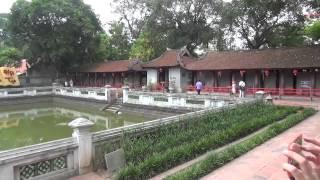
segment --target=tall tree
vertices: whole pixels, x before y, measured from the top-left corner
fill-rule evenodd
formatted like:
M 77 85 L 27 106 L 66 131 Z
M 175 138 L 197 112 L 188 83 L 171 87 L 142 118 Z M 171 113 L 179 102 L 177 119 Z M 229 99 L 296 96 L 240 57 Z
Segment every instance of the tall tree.
M 310 36 L 308 37 L 312 38 L 312 40 L 316 42 L 320 40 L 320 21 L 317 21 L 315 22 L 310 25 L 306 27 L 305 31 L 307 36 Z
M 102 30 L 100 23 L 90 6 L 84 4 L 82 0 L 34 0 L 30 2 L 23 0 L 19 0 L 11 7 L 11 12 L 9 17 L 8 28 L 10 35 L 15 46 L 21 48 L 21 49 L 26 48 L 31 51 L 31 60 L 42 63 L 54 65 L 59 70 L 64 70 L 72 65 L 91 62 L 97 60 L 97 51 L 99 44 L 99 35 Z
M 107 59 L 112 60 L 124 60 L 129 58 L 129 54 L 131 46 L 131 44 L 129 40 L 130 39 L 128 34 L 125 28 L 124 23 L 120 22 L 113 22 L 111 25 L 109 32 L 110 37 L 107 51 Z
M 240 34 L 241 38 L 245 41 L 246 47 L 252 49 L 258 49 L 263 47 L 276 46 L 285 46 L 286 43 L 274 41 L 278 35 L 285 37 L 291 34 L 291 35 L 298 32 L 303 29 L 303 25 L 304 20 L 302 11 L 303 5 L 304 0 L 234 0 L 225 7 L 225 22 L 229 22 L 233 31 Z
M 222 4 L 222 0 L 143 0 L 135 0 L 131 1 L 125 0 L 116 0 L 121 5 L 117 8 L 122 12 L 121 14 L 131 32 L 134 32 L 130 29 L 136 29 L 137 34 L 147 31 L 154 35 L 160 34 L 162 42 L 166 39 L 164 44 L 168 47 L 173 48 L 180 48 L 185 45 L 189 51 L 193 52 L 197 47 L 201 46 L 208 47 L 208 44 L 218 35 L 219 23 L 215 18 L 219 18 L 218 10 Z M 138 17 L 131 12 L 143 12 Z M 140 36 L 133 36 L 134 39 Z M 137 26 L 132 26 L 133 23 Z M 126 19 L 132 19 L 129 21 Z
M 141 33 L 139 37 L 134 43 L 131 48 L 130 55 L 130 57 L 133 59 L 137 59 L 135 58 L 145 61 L 147 61 L 155 57 L 155 50 L 152 46 L 151 34 L 148 32 L 143 32 L 145 33 Z
M 6 46 L 4 45 L 9 44 L 9 39 L 6 27 L 8 19 L 8 14 L 0 13 L 0 48 Z

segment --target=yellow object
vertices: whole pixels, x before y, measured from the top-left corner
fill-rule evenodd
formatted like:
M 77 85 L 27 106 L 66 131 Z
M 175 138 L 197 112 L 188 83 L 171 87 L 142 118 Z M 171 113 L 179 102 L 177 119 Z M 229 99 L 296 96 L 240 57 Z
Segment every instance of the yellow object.
M 20 83 L 18 77 L 16 73 L 16 69 L 13 67 L 0 67 L 0 86 L 20 86 Z

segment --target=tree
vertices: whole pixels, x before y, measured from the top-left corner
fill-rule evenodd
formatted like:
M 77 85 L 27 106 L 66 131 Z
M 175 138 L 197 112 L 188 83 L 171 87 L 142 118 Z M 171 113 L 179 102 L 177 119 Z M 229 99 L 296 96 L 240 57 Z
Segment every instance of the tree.
M 73 65 L 97 61 L 97 51 L 99 44 L 99 35 L 102 30 L 100 23 L 96 16 L 88 5 L 84 4 L 82 0 L 34 0 L 30 2 L 23 0 L 19 0 L 11 7 L 11 13 L 9 17 L 8 28 L 13 44 L 20 49 L 27 49 L 31 52 L 30 57 L 31 61 L 36 61 L 41 63 L 55 66 L 58 70 L 62 71 Z
M 130 1 L 126 0 L 115 0 L 119 3 L 118 10 L 130 30 L 131 34 L 134 34 L 133 39 L 138 38 L 141 32 L 148 32 L 154 35 L 160 35 L 162 43 L 161 44 L 174 49 L 186 46 L 189 51 L 193 52 L 197 47 L 202 46 L 207 47 L 212 40 L 218 36 L 219 22 L 215 20 L 219 17 L 219 11 L 223 1 L 219 0 L 211 1 L 213 0 L 134 0 Z M 142 12 L 138 16 L 133 13 Z M 151 39 L 156 39 L 153 35 Z
M 224 21 L 231 24 L 230 29 L 236 33 L 239 33 L 241 37 L 245 42 L 247 48 L 252 49 L 258 49 L 263 47 L 278 46 L 285 46 L 287 43 L 274 41 L 275 39 L 279 40 L 277 36 L 285 37 L 291 34 L 291 35 L 302 30 L 304 21 L 302 12 L 302 8 L 304 0 L 234 0 L 225 7 Z
M 22 54 L 18 49 L 10 47 L 4 47 L 0 49 L 0 66 L 11 65 L 17 62 L 17 60 L 20 60 L 22 56 Z
M 7 23 L 8 19 L 8 14 L 2 14 L 4 13 L 0 14 L 0 48 L 3 47 L 7 44 L 9 44 L 8 38 L 9 40 L 8 34 L 6 28 Z
M 131 46 L 131 44 L 129 41 L 129 36 L 125 29 L 124 23 L 120 22 L 113 22 L 111 25 L 109 32 L 110 36 L 110 39 L 108 40 L 107 55 L 107 59 L 110 60 L 124 60 L 129 58 L 129 54 Z
M 305 31 L 306 35 L 313 39 L 315 41 L 316 41 L 320 40 L 320 21 L 317 21 L 315 22 L 309 26 L 306 27 Z
M 155 57 L 155 50 L 152 46 L 151 35 L 151 33 L 147 32 L 143 32 L 145 33 L 140 34 L 139 38 L 135 41 L 131 48 L 130 55 L 131 58 L 135 59 L 139 59 L 145 61 L 147 61 Z

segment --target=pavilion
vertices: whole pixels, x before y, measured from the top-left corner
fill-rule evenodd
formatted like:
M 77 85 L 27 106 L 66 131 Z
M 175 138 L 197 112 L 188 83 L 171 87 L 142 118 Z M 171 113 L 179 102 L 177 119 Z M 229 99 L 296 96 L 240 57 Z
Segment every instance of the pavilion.
M 78 79 L 84 79 L 87 85 L 108 83 L 117 86 L 124 84 L 125 77 L 132 88 L 144 85 L 160 87 L 154 90 L 162 90 L 170 85 L 174 87 L 177 92 L 183 92 L 193 90 L 193 86 L 196 80 L 201 80 L 205 86 L 205 91 L 216 92 L 230 92 L 230 88 L 232 81 L 238 82 L 243 79 L 246 83 L 247 92 L 252 93 L 261 90 L 276 94 L 291 95 L 305 94 L 306 90 L 313 89 L 320 92 L 320 46 L 313 47 L 293 48 L 280 48 L 256 50 L 229 51 L 219 52 L 209 52 L 203 56 L 198 58 L 193 57 L 186 49 L 175 50 L 171 49 L 167 49 L 160 57 L 143 64 L 139 61 L 135 60 L 117 61 L 111 61 L 100 64 L 93 65 L 77 72 Z
M 118 60 L 116 61 L 109 61 L 101 63 L 93 64 L 85 66 L 71 71 L 71 77 L 74 81 L 75 86 L 88 87 L 102 87 L 106 85 L 111 85 L 112 87 L 121 88 L 124 83 L 128 84 L 132 88 L 140 87 L 145 84 L 146 78 L 146 72 L 142 69 L 141 62 L 137 60 Z

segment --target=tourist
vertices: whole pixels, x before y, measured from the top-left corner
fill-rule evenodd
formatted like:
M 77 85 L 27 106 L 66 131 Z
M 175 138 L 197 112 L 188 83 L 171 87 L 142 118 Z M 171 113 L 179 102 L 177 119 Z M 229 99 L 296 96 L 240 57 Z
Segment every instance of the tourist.
M 319 180 L 320 178 L 320 140 L 313 138 L 309 138 L 303 137 L 303 145 L 301 145 L 294 143 L 290 144 L 288 150 L 284 150 L 284 155 L 291 159 L 297 163 L 297 167 L 289 163 L 287 163 L 283 164 L 283 168 L 288 174 L 290 178 L 290 179 L 301 180 Z
M 69 82 L 70 87 L 73 87 L 73 80 L 71 78 Z
M 66 87 L 68 87 L 68 83 L 67 80 L 65 80 L 64 85 Z
M 203 84 L 201 84 L 203 83 L 199 80 L 198 79 L 195 85 L 196 89 L 198 95 L 200 95 L 200 93 L 202 89 Z
M 245 86 L 245 82 L 241 80 L 239 83 L 239 98 L 244 98 Z
M 236 83 L 233 79 L 232 83 L 231 92 L 234 97 L 236 94 Z

